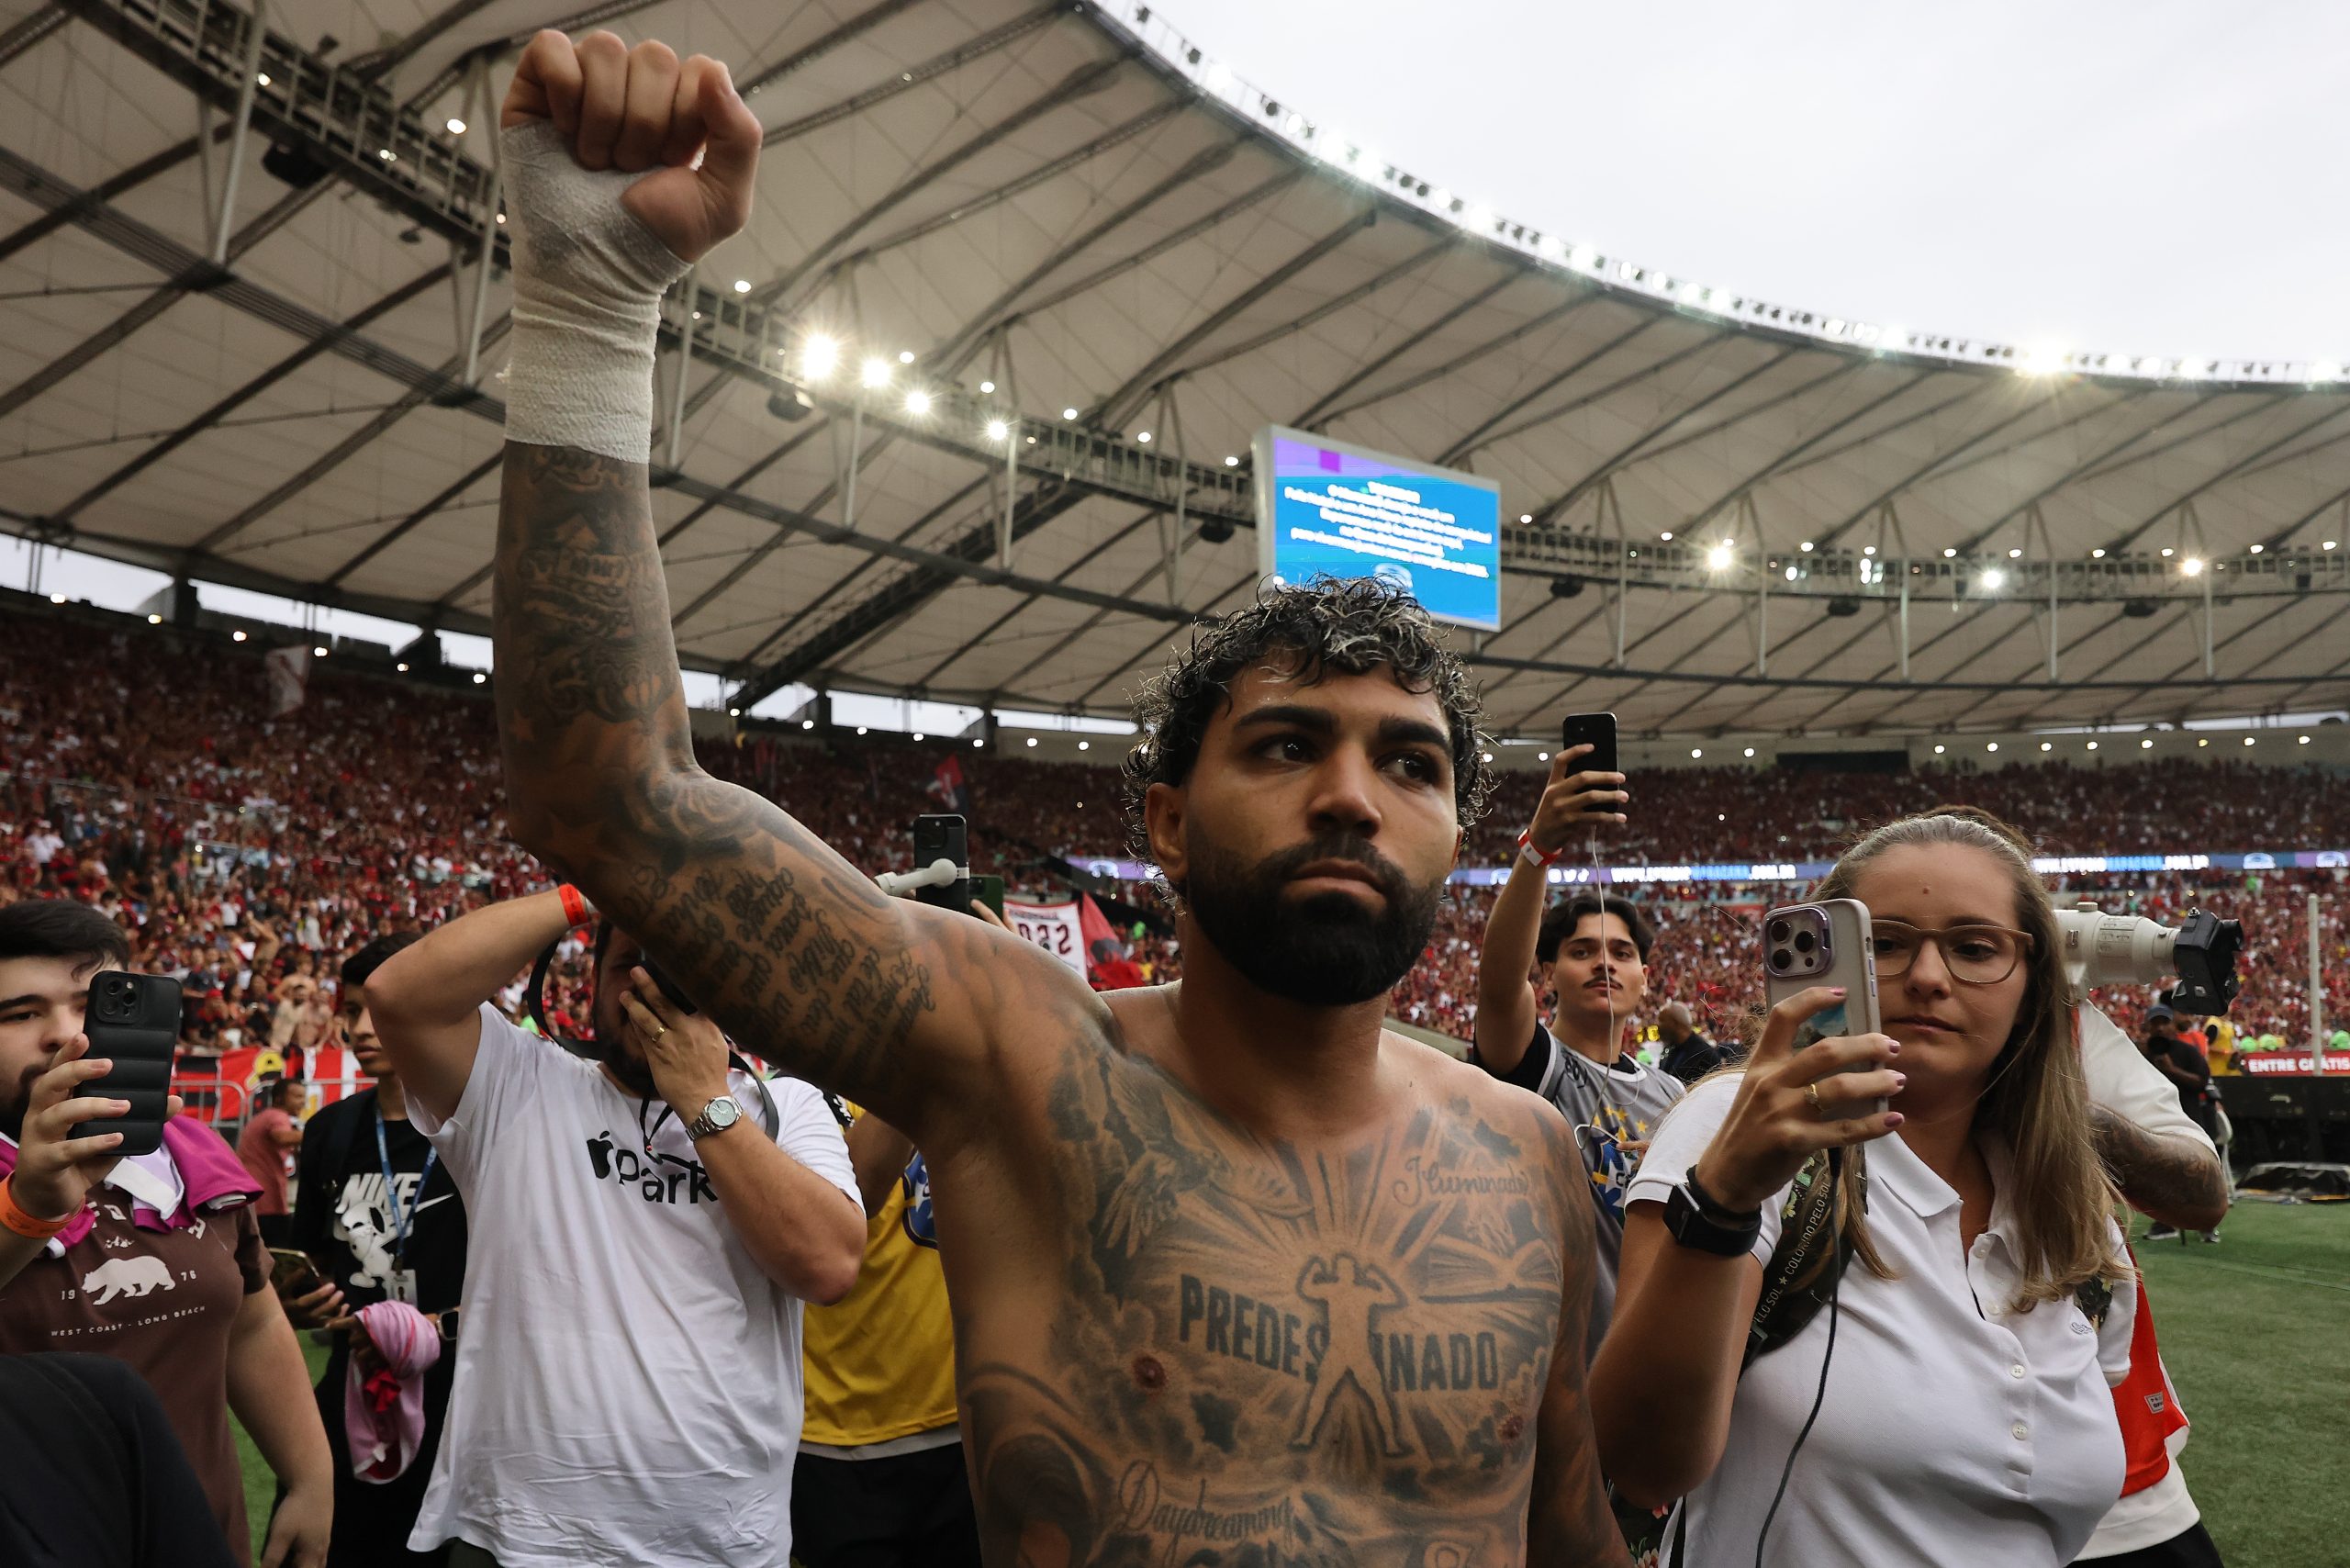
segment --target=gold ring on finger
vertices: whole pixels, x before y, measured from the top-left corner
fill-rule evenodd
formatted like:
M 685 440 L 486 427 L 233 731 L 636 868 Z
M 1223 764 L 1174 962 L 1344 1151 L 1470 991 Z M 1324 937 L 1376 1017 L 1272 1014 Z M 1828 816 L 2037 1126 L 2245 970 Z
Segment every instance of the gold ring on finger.
M 1826 1113 L 1817 1082 L 1806 1086 L 1805 1097 L 1816 1117 L 1825 1120 Z
M 656 1042 L 668 1032 L 666 1025 L 661 1025 L 656 1027 L 651 1038 Z

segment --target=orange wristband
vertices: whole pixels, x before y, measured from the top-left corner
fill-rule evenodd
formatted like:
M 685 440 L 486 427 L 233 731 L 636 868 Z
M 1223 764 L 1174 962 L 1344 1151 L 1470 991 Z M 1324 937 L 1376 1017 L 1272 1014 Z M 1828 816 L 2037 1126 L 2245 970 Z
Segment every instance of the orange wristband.
M 594 912 L 576 886 L 564 882 L 557 890 L 560 902 L 571 927 L 577 928 L 589 924 L 594 918 Z
M 42 1219 L 27 1212 L 17 1204 L 14 1196 L 11 1178 L 0 1178 L 0 1226 L 28 1238 L 45 1241 L 56 1236 L 70 1225 L 75 1215 L 70 1215 L 53 1221 Z

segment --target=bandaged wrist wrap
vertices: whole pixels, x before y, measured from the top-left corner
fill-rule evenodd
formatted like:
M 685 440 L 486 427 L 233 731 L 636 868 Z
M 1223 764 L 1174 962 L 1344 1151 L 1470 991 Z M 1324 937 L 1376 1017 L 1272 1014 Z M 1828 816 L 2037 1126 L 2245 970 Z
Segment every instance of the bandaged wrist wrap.
M 621 202 L 621 194 L 643 174 L 586 171 L 576 164 L 565 140 L 549 121 L 532 121 L 502 133 L 504 181 L 511 220 L 515 297 L 506 388 L 508 441 L 580 449 L 628 462 L 647 462 L 651 439 L 654 366 L 661 297 L 689 267 Z

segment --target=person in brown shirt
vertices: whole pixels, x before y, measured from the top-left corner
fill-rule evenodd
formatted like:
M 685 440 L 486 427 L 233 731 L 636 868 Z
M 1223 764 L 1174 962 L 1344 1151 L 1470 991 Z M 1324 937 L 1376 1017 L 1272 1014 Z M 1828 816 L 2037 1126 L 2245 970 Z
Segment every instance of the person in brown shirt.
M 118 1136 L 75 1137 L 80 1123 L 128 1111 L 121 1100 L 71 1097 L 75 1086 L 103 1076 L 109 1063 L 90 1059 L 82 1020 L 90 976 L 128 960 L 121 930 L 89 907 L 50 899 L 0 908 L 0 1353 L 88 1350 L 127 1362 L 153 1387 L 237 1562 L 252 1560 L 241 1473 L 227 1417 L 232 1408 L 285 1488 L 261 1561 L 264 1568 L 317 1568 L 324 1562 L 331 1519 L 331 1462 L 299 1346 L 268 1282 L 269 1271 L 242 1167 L 212 1130 L 175 1113 L 155 1154 L 118 1157 Z

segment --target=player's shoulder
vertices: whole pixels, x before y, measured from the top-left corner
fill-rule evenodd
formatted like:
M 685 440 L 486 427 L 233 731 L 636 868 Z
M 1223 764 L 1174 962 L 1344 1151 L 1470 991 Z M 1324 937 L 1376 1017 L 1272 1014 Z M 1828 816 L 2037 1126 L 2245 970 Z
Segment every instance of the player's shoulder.
M 1422 1077 L 1429 1098 L 1440 1103 L 1460 1103 L 1498 1126 L 1508 1126 L 1519 1133 L 1546 1133 L 1553 1128 L 1562 1135 L 1568 1126 L 1561 1111 L 1545 1097 L 1496 1076 L 1475 1064 L 1455 1057 L 1438 1047 L 1390 1031 L 1383 1036 L 1387 1047 L 1399 1052 Z

